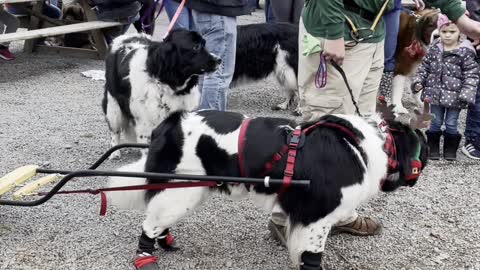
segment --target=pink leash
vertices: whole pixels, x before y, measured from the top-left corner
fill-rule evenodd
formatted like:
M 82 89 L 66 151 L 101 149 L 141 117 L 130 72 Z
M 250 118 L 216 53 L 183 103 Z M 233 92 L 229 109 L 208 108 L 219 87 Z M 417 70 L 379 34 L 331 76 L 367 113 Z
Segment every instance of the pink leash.
M 182 1 L 178 7 L 174 15 L 174 16 L 170 22 L 170 23 L 164 36 L 163 35 L 163 39 L 167 36 L 172 29 L 180 14 L 184 6 L 186 0 L 182 0 Z

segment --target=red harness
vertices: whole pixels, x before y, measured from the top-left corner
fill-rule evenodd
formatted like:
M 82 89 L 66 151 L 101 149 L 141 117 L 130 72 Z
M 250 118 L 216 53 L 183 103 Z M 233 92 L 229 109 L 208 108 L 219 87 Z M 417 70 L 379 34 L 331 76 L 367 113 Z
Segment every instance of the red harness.
M 263 175 L 266 175 L 277 162 L 287 153 L 287 159 L 282 184 L 277 196 L 281 196 L 290 186 L 294 174 L 295 162 L 300 143 L 301 143 L 302 136 L 307 136 L 310 131 L 316 127 L 321 126 L 336 128 L 341 131 L 352 140 L 358 143 L 358 139 L 351 130 L 341 125 L 328 122 L 320 121 L 310 126 L 309 126 L 302 130 L 300 126 L 297 126 L 292 132 L 288 144 L 284 145 L 281 151 L 274 154 L 271 160 L 265 163 Z M 246 118 L 242 123 L 240 129 L 238 143 L 238 162 L 241 176 L 246 177 L 247 175 L 244 164 L 244 150 L 246 138 L 246 134 L 250 119 Z
M 409 46 L 404 49 L 407 53 L 410 58 L 417 58 L 417 57 L 421 58 L 425 56 L 426 54 L 426 53 L 422 47 L 421 43 L 417 40 L 414 40 Z

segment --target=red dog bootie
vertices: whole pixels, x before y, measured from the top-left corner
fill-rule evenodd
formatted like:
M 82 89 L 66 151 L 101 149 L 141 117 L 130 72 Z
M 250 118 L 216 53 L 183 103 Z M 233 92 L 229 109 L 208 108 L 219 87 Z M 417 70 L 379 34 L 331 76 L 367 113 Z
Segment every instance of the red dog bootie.
M 134 261 L 134 265 L 137 270 L 159 270 L 157 263 L 157 257 L 145 252 L 137 255 L 136 259 Z
M 169 229 L 164 230 L 161 235 L 157 238 L 157 242 L 158 244 L 163 250 L 168 251 L 175 251 L 179 250 L 179 248 L 175 246 L 175 241 L 173 236 L 170 232 L 169 234 Z

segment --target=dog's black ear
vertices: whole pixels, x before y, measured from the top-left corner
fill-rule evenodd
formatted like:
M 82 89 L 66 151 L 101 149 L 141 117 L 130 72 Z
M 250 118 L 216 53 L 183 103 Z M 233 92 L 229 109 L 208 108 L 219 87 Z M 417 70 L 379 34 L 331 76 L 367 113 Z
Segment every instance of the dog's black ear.
M 147 70 L 152 77 L 160 79 L 164 83 L 171 85 L 175 85 L 178 79 L 175 73 L 176 68 L 178 61 L 178 54 L 176 51 L 176 47 L 173 43 L 160 42 L 162 43 L 154 42 L 150 46 L 148 50 L 147 66 Z
M 178 32 L 185 31 L 187 31 L 181 28 L 176 28 L 178 29 L 172 29 L 168 34 L 163 40 L 163 42 L 169 43 L 170 42 L 173 40 L 173 36 Z

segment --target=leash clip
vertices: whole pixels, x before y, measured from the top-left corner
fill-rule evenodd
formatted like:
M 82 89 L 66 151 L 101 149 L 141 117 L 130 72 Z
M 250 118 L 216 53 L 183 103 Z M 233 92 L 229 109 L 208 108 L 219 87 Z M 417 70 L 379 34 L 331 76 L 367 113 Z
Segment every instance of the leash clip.
M 351 30 L 350 33 L 351 38 L 357 43 L 359 43 L 372 38 L 374 35 L 374 30 L 370 29 L 372 28 L 362 27 L 364 28 L 359 28 L 355 30 Z M 366 35 L 361 35 L 363 33 Z M 362 36 L 364 37 L 359 37 Z

